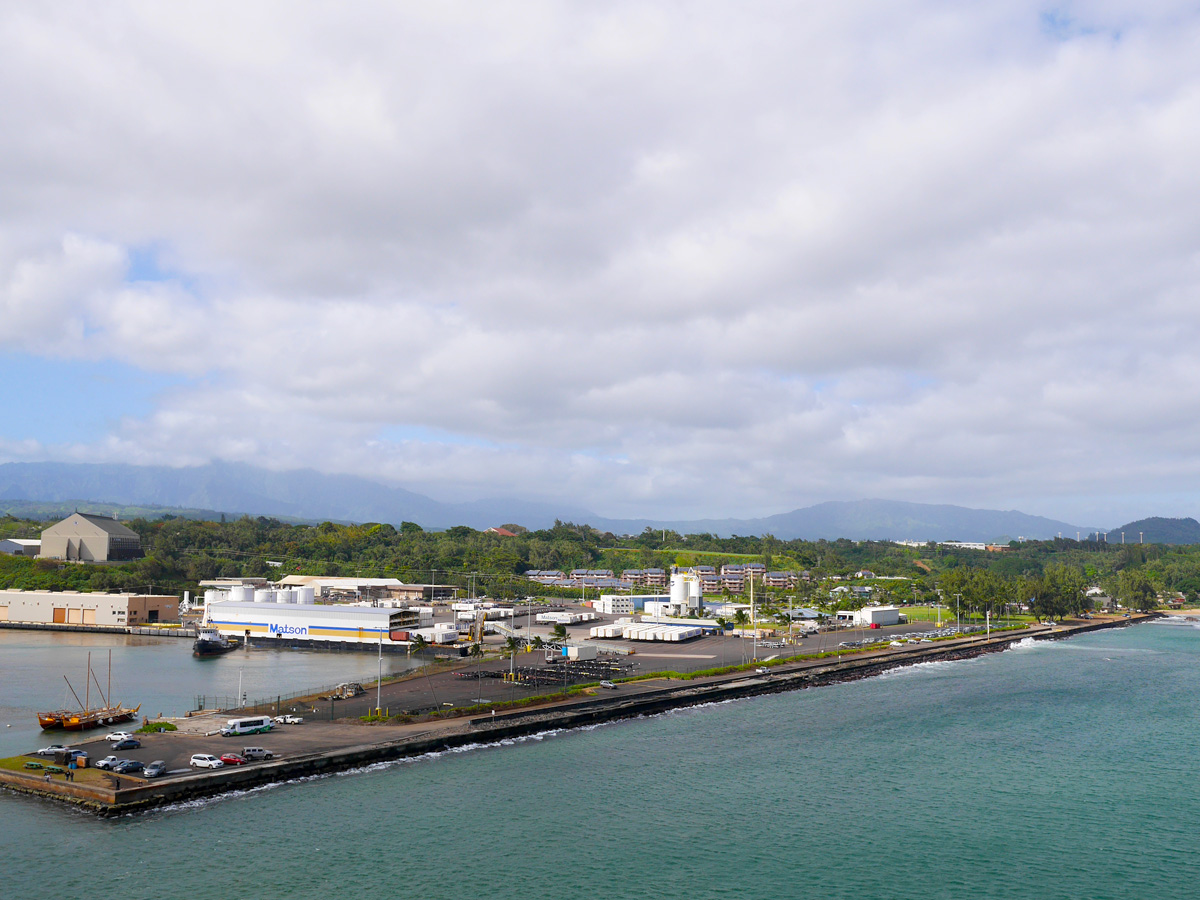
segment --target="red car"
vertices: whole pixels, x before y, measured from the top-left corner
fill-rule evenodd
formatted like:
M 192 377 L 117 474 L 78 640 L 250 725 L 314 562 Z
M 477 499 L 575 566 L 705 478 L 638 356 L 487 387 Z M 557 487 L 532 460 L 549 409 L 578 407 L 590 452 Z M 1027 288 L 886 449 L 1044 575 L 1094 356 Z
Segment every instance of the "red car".
M 233 753 L 227 753 L 220 756 L 220 761 L 226 765 L 239 765 L 247 763 L 248 759 Z

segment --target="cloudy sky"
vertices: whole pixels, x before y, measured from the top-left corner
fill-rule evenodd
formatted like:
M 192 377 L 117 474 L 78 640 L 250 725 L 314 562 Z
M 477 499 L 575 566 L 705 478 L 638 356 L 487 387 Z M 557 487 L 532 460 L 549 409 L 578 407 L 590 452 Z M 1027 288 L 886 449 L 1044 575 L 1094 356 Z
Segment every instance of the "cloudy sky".
M 581 505 L 610 516 L 764 515 L 827 500 L 877 497 L 1025 510 L 1085 524 L 1113 525 L 1138 515 L 1200 515 L 1200 14 L 1191 2 L 900 1 L 885 3 L 528 3 L 3 3 L 0 15 L 0 460 L 120 461 L 188 466 L 216 459 L 367 475 L 450 501 L 508 494 Z

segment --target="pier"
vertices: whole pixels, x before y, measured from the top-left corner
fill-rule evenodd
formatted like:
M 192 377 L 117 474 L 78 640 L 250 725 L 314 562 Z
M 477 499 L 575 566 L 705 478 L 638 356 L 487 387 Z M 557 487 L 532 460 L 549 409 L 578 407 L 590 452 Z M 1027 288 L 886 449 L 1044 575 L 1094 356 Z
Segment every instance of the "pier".
M 154 757 L 170 761 L 168 775 L 152 780 L 85 769 L 86 775 L 71 782 L 21 768 L 19 756 L 0 769 L 0 785 L 17 792 L 78 805 L 103 816 L 126 814 L 173 803 L 248 789 L 256 786 L 324 774 L 471 745 L 481 745 L 555 729 L 571 728 L 657 713 L 678 708 L 820 686 L 869 677 L 894 668 L 935 661 L 963 659 L 1003 650 L 1023 639 L 1056 640 L 1091 631 L 1124 626 L 1158 617 L 1153 614 L 1085 621 L 1065 626 L 1037 626 L 1011 631 L 853 653 L 843 656 L 780 662 L 758 672 L 755 668 L 685 680 L 661 678 L 621 683 L 618 689 L 496 714 L 372 726 L 342 722 L 315 722 L 283 727 L 269 734 L 225 739 L 216 732 L 225 717 L 202 716 L 180 721 L 180 731 L 140 736 Z M 192 753 L 238 752 L 243 744 L 266 746 L 279 758 L 215 770 L 180 769 Z M 75 745 L 92 753 L 108 753 L 102 740 Z

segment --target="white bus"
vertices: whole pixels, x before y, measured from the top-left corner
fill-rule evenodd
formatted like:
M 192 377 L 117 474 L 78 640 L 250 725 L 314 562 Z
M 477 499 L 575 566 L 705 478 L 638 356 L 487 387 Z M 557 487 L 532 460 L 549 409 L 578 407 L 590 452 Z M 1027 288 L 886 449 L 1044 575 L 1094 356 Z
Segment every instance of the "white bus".
M 274 724 L 271 716 L 258 716 L 231 719 L 219 730 L 222 736 L 246 735 L 270 732 Z

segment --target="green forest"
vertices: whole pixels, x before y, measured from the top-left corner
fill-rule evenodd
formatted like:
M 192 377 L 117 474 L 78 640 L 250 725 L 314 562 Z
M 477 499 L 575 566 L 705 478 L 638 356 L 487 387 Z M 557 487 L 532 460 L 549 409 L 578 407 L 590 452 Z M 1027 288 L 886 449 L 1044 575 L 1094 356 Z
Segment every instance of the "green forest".
M 416 583 L 452 584 L 494 597 L 553 596 L 557 591 L 528 582 L 522 575 L 527 569 L 622 569 L 759 561 L 769 569 L 809 573 L 810 578 L 793 591 L 759 592 L 763 602 L 829 605 L 830 578 L 850 579 L 866 569 L 877 602 L 928 603 L 940 594 L 944 604 L 952 596 L 963 609 L 980 612 L 1032 601 L 1037 614 L 1059 615 L 1084 609 L 1084 591 L 1096 585 L 1135 609 L 1153 606 L 1160 591 L 1179 592 L 1192 602 L 1200 596 L 1200 547 L 1061 540 L 1014 543 L 1001 552 L 849 540 L 783 541 L 769 535 L 721 538 L 708 534 L 685 535 L 648 529 L 640 535 L 620 537 L 563 521 L 538 532 L 511 526 L 512 538 L 461 526 L 432 533 L 415 524 L 297 525 L 270 518 L 245 517 L 227 522 L 167 517 L 124 521 L 141 536 L 145 557 L 127 564 L 90 566 L 0 555 L 0 588 L 71 590 L 129 590 L 173 593 L 196 592 L 200 580 L 222 577 L 261 576 L 275 579 L 287 574 L 393 577 Z M 0 537 L 37 537 L 46 523 L 9 516 L 0 520 Z M 579 589 L 558 594 L 580 597 Z

